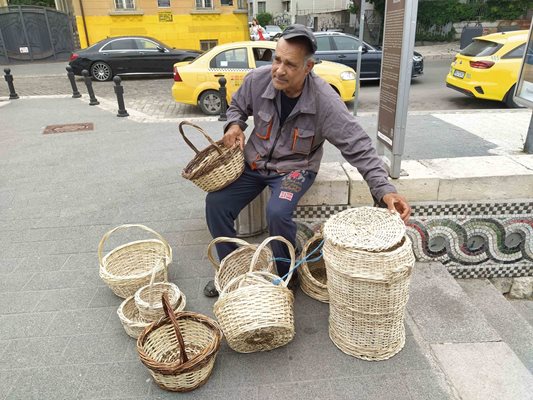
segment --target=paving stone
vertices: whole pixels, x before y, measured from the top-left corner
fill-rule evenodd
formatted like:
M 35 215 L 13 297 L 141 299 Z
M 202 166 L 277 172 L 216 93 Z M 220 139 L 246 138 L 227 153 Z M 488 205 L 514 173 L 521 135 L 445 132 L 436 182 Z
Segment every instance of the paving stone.
M 41 400 L 45 399 L 64 400 L 70 400 L 75 399 L 86 370 L 86 366 L 56 366 L 47 368 L 36 368 L 20 370 L 19 377 L 16 383 L 5 400 Z
M 175 249 L 174 253 L 179 255 L 180 254 L 187 254 L 187 259 L 192 260 L 201 260 L 206 258 L 207 244 L 203 244 L 199 245 L 177 246 L 172 248 Z
M 113 293 L 111 289 L 107 287 L 98 287 L 88 306 L 90 308 L 112 307 L 111 306 L 118 308 L 123 300 Z
M 399 374 L 402 381 L 407 388 L 411 399 L 414 400 L 432 400 L 451 399 L 455 398 L 451 388 L 447 385 L 445 376 L 440 370 L 439 372 L 433 371 L 426 370 L 422 371 L 416 371 Z
M 115 307 L 106 307 L 106 308 L 75 310 L 63 311 L 57 312 L 49 328 L 46 332 L 47 335 L 52 336 L 77 335 L 91 333 L 101 333 L 108 320 L 115 312 Z
M 213 389 L 213 385 L 210 384 L 210 380 L 208 380 L 206 384 L 199 388 L 191 392 L 181 393 L 180 397 L 189 400 L 207 400 L 205 399 L 214 400 L 258 400 L 258 390 L 255 386 L 243 387 L 233 387 L 235 388 L 221 390 Z M 150 400 L 159 400 L 176 399 L 176 393 L 165 391 L 153 384 L 151 394 L 148 398 Z
M 68 255 L 49 255 L 45 256 L 37 255 L 32 256 L 23 258 L 19 264 L 16 272 L 47 272 L 60 270 L 68 259 Z
M 533 328 L 515 309 L 511 303 L 503 297 L 499 291 L 486 279 L 462 279 L 457 281 L 473 302 L 484 314 L 491 325 L 501 336 L 503 340 L 507 344 L 530 371 L 533 371 Z
M 123 362 L 118 363 L 93 364 L 88 369 L 76 398 L 93 400 L 109 398 L 130 398 L 140 396 L 146 398 L 150 389 L 150 385 L 147 381 L 149 374 L 145 367 L 139 362 Z
M 4 275 L 5 274 L 9 274 L 13 272 L 17 269 L 23 258 L 19 257 L 20 258 L 1 258 L 0 261 L 0 277 Z M 0 287 L 1 289 L 1 285 L 0 283 Z
M 7 371 L 0 371 L 0 400 L 5 400 L 7 397 L 9 392 L 13 389 L 14 385 L 18 379 L 20 372 L 19 370 L 9 370 Z
M 186 257 L 174 262 L 169 266 L 169 278 L 173 281 L 178 281 L 182 279 L 195 278 L 206 278 L 206 282 L 211 279 L 213 279 L 216 271 L 214 266 L 208 259 L 198 260 L 191 260 Z
M 42 367 L 61 364 L 63 353 L 70 340 L 70 337 L 41 337 L 39 338 L 28 338 L 11 340 L 0 360 L 0 369 L 7 370 L 13 368 L 27 368 Z
M 369 400 L 373 399 L 388 400 L 410 400 L 411 398 L 404 382 L 399 375 L 389 374 L 391 375 L 362 376 L 331 380 L 330 384 L 332 389 L 331 399 L 354 399 Z
M 518 300 L 509 300 L 511 305 L 520 313 L 525 320 L 527 320 L 530 325 L 533 326 L 533 300 L 520 299 Z
M 73 336 L 70 341 L 64 352 L 63 361 L 66 364 L 86 364 L 103 363 L 124 361 L 129 339 L 123 336 L 119 336 L 114 334 L 96 334 L 90 335 L 83 335 Z
M 64 264 L 61 269 L 64 270 L 75 270 L 94 269 L 98 269 L 98 257 L 96 252 L 89 252 L 87 253 L 81 253 L 71 254 Z
M 529 399 L 533 399 L 533 376 L 516 356 L 506 343 L 500 342 L 491 342 L 487 343 L 458 343 L 436 344 L 430 345 L 444 371 L 462 398 L 472 400 Z
M 50 272 L 36 272 L 23 288 L 27 291 L 38 290 L 48 290 L 70 288 L 75 287 L 74 283 L 79 279 L 79 273 L 75 271 L 54 271 Z
M 258 389 L 258 400 L 275 400 L 280 399 L 303 400 L 324 400 L 333 399 L 333 389 L 329 380 L 323 380 L 318 379 L 311 381 L 286 383 L 282 381 L 276 384 L 264 385 L 260 385 Z M 353 399 L 353 392 L 348 398 Z
M 40 291 L 41 295 L 39 303 L 35 307 L 35 312 L 46 311 L 61 311 L 85 309 L 90 307 L 91 301 L 96 295 L 97 288 L 75 288 L 73 289 L 64 289 L 48 290 Z
M 28 313 L 33 311 L 40 300 L 43 294 L 42 292 L 24 292 L 24 296 L 17 292 L 8 292 L 6 293 L 0 293 L 0 297 L 1 311 L 2 315 L 11 314 L 15 314 Z
M 489 324 L 481 311 L 473 305 L 468 297 L 440 263 L 416 263 L 410 287 L 410 295 L 407 308 L 411 316 L 425 339 L 431 343 L 458 342 L 496 341 L 501 340 L 500 336 Z
M 32 278 L 34 274 L 33 272 L 25 272 L 23 273 L 0 274 L 0 293 L 9 292 L 20 292 L 28 283 Z
M 55 316 L 55 313 L 32 313 L 30 314 L 17 314 L 0 316 L 0 338 L 5 339 L 11 339 L 43 336 L 51 324 L 52 321 Z

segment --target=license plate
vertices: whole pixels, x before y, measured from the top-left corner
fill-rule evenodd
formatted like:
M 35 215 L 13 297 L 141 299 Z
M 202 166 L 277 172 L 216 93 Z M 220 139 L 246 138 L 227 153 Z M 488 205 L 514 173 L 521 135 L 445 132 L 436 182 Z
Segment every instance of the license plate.
M 465 72 L 459 70 L 455 70 L 454 69 L 453 76 L 458 78 L 463 79 L 465 75 Z

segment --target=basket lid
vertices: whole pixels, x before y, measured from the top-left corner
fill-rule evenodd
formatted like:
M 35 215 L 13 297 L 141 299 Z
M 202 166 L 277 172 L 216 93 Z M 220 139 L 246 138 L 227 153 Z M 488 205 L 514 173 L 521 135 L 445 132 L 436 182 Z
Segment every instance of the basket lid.
M 391 213 L 389 210 L 375 207 L 359 207 L 345 210 L 331 217 L 324 225 L 324 239 L 336 245 L 344 247 L 370 251 L 379 251 L 388 249 L 398 244 L 404 236 L 406 230 L 405 225 L 398 213 Z

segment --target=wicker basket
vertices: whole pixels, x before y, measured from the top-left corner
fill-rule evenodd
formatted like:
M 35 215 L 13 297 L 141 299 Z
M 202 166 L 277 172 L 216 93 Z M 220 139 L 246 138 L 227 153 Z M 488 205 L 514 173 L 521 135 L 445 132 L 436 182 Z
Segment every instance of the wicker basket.
M 136 291 L 134 297 L 135 303 L 138 309 L 140 318 L 146 321 L 155 321 L 164 316 L 163 304 L 161 303 L 162 293 L 168 293 L 170 304 L 173 310 L 180 303 L 182 294 L 177 285 L 170 282 L 154 282 L 155 274 L 153 274 L 149 285 L 143 286 Z
M 347 354 L 367 360 L 382 360 L 390 358 L 403 348 L 405 341 L 404 319 L 411 273 L 415 261 L 410 240 L 405 234 L 405 226 L 398 215 L 382 209 L 364 207 L 360 209 L 350 209 L 336 215 L 326 222 L 324 229 L 325 241 L 323 251 L 327 272 L 327 287 L 330 299 L 329 335 L 335 345 Z
M 237 276 L 244 274 L 250 270 L 250 263 L 259 245 L 249 243 L 241 239 L 225 237 L 219 237 L 212 240 L 208 246 L 207 253 L 209 259 L 214 266 L 216 271 L 214 281 L 215 288 L 220 293 L 227 283 Z M 276 270 L 272 252 L 268 247 L 263 247 L 258 259 L 254 266 L 254 271 L 266 271 L 275 274 Z M 219 265 L 213 253 L 213 248 L 217 243 L 227 242 L 237 244 L 239 247 L 224 258 Z
M 135 303 L 134 296 L 130 296 L 122 302 L 117 311 L 118 316 L 127 334 L 131 337 L 137 339 L 144 329 L 148 327 L 153 321 L 146 321 L 140 318 L 138 309 Z M 182 292 L 179 302 L 173 310 L 176 312 L 183 310 L 186 305 L 186 297 Z
M 148 368 L 156 383 L 163 389 L 178 392 L 184 392 L 193 390 L 204 384 L 211 374 L 223 335 L 217 323 L 211 319 L 201 314 L 190 312 L 179 312 L 175 314 L 171 311 L 166 292 L 162 301 L 164 306 L 166 317 L 151 325 L 141 333 L 137 341 L 137 350 L 142 363 Z
M 183 170 L 182 175 L 184 178 L 189 180 L 205 191 L 210 192 L 219 190 L 225 187 L 239 178 L 244 170 L 244 156 L 240 147 L 230 148 L 225 147 L 222 140 L 214 142 L 206 132 L 201 127 L 186 121 L 182 121 L 179 125 L 179 130 L 186 143 L 195 151 L 196 155 Z M 210 144 L 207 148 L 199 151 L 185 135 L 183 128 L 184 124 L 195 128 L 203 134 Z
M 300 280 L 300 286 L 303 292 L 312 298 L 327 303 L 329 302 L 329 295 L 327 289 L 327 276 L 325 263 L 323 258 L 321 258 L 317 261 L 304 261 L 300 266 L 299 276 Z M 307 241 L 302 250 L 301 259 L 305 259 L 307 255 L 317 249 L 317 248 L 323 240 L 323 234 L 321 232 L 315 234 L 312 238 Z
M 253 271 L 256 262 L 267 243 L 273 240 L 280 240 L 288 245 L 291 257 L 290 271 L 294 267 L 295 257 L 293 246 L 285 239 L 279 236 L 268 238 L 259 245 L 250 264 L 250 272 L 235 277 L 224 287 L 214 307 L 214 312 L 221 326 L 230 347 L 237 352 L 246 353 L 271 350 L 289 343 L 295 335 L 293 309 L 294 298 L 291 290 L 286 287 L 292 275 L 292 271 L 280 284 L 273 283 L 280 280 L 279 276 L 263 271 Z
M 98 246 L 99 274 L 102 279 L 118 297 L 125 298 L 131 296 L 141 287 L 149 284 L 154 268 L 156 274 L 155 281 L 167 281 L 167 266 L 172 260 L 172 250 L 167 241 L 159 234 L 146 226 L 137 224 L 127 224 L 116 227 L 104 234 Z M 157 239 L 140 240 L 127 243 L 112 250 L 104 256 L 102 256 L 104 245 L 109 236 L 117 231 L 130 228 L 139 228 L 155 235 Z

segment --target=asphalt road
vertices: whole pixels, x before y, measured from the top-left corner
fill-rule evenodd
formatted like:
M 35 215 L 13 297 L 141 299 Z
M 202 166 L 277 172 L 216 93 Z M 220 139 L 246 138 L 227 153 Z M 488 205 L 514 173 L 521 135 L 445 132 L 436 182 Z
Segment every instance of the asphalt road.
M 450 60 L 434 60 L 425 62 L 424 75 L 411 80 L 409 111 L 489 109 L 506 108 L 502 103 L 475 99 L 468 97 L 445 86 L 445 77 L 449 69 Z M 2 70 L 7 67 L 11 69 L 17 93 L 21 96 L 67 94 L 72 93 L 65 71 L 66 62 L 56 62 L 54 63 L 42 63 L 5 65 L 1 66 Z M 124 97 L 127 104 L 142 104 L 143 108 L 148 107 L 150 103 L 156 103 L 159 110 L 163 107 L 172 108 L 176 114 L 184 113 L 197 116 L 203 115 L 197 107 L 176 104 L 171 97 L 172 78 L 167 77 L 155 78 L 139 78 L 127 77 L 122 80 L 125 90 Z M 379 84 L 375 82 L 362 82 L 360 91 L 358 112 L 377 112 L 379 97 Z M 113 101 L 115 97 L 112 82 L 94 82 L 93 87 L 97 97 L 102 97 Z M 78 76 L 77 81 L 80 92 L 85 93 L 86 89 L 82 79 Z M 0 88 L 0 97 L 8 95 L 7 85 L 3 84 Z M 352 110 L 354 102 L 350 102 L 346 105 Z

